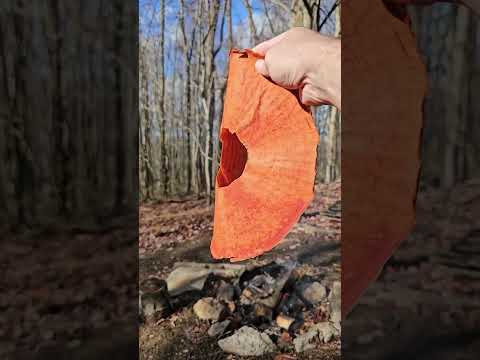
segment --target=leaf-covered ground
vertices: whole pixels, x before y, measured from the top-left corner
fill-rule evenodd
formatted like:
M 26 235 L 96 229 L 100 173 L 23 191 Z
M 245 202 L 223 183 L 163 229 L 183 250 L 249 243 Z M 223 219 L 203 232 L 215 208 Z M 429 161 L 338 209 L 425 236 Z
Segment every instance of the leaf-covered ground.
M 380 277 L 366 292 L 357 306 L 342 325 L 343 352 L 351 359 L 477 359 L 480 352 L 480 237 L 480 179 L 475 179 L 447 190 L 431 189 L 420 193 L 417 200 L 417 223 L 413 233 L 400 247 L 386 265 Z
M 207 206 L 204 200 L 190 200 L 183 202 L 144 204 L 140 207 L 140 282 L 152 274 L 164 279 L 171 271 L 175 262 L 180 261 L 215 262 L 209 251 L 213 222 L 213 206 Z M 297 260 L 297 272 L 325 282 L 332 282 L 340 279 L 340 225 L 341 221 L 340 198 L 340 182 L 317 186 L 315 199 L 289 234 L 274 250 L 261 256 L 257 260 L 282 259 Z M 240 359 L 241 357 L 223 353 L 215 341 L 207 336 L 208 324 L 197 319 L 190 306 L 158 322 L 150 321 L 140 327 L 140 353 L 142 359 Z M 314 349 L 301 354 L 289 353 L 295 359 L 340 359 L 340 341 L 335 341 L 327 344 L 320 344 Z M 262 359 L 273 359 L 280 354 L 270 354 Z
M 3 243 L 0 259 L 2 274 L 0 278 L 0 359 L 31 359 L 34 352 L 38 358 L 63 359 L 66 353 L 69 359 L 90 358 L 101 350 L 118 354 L 113 345 L 127 354 L 136 345 L 131 342 L 137 332 L 135 327 L 137 304 L 137 259 L 134 255 L 137 250 L 137 224 L 125 218 L 122 226 L 102 231 L 49 231 L 4 237 L 10 241 Z

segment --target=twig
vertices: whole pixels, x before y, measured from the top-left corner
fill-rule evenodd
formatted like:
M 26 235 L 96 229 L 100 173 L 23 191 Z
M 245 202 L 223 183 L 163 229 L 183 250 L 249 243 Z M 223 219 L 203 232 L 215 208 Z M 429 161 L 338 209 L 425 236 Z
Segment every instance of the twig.
M 338 6 L 340 5 L 341 1 L 342 0 L 337 0 L 333 6 L 331 8 L 322 22 L 319 27 L 318 31 L 320 32 L 322 28 L 326 22 L 330 17 Z

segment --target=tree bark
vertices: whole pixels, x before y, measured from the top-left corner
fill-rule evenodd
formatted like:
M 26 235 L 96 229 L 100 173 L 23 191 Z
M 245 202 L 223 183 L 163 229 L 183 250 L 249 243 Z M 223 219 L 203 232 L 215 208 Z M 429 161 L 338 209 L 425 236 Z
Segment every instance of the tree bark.
M 0 177 L 1 221 L 10 226 L 53 227 L 65 224 L 74 227 L 99 225 L 111 214 L 137 212 L 138 176 L 138 58 L 130 55 L 137 52 L 138 4 L 116 0 L 108 2 L 89 1 L 81 2 L 68 2 L 39 0 L 24 8 L 21 1 L 5 0 L 0 3 L 0 131 Z M 69 14 L 76 14 L 75 18 L 65 21 Z

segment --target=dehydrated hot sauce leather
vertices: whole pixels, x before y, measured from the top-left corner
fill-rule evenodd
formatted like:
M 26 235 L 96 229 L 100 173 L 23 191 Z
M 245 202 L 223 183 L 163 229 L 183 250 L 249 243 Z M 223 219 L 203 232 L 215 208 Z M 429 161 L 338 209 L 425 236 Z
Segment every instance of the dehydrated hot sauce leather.
M 413 226 L 415 218 L 415 203 L 420 166 L 420 149 L 422 122 L 422 105 L 426 90 L 426 71 L 417 51 L 415 39 L 405 19 L 396 17 L 385 6 L 381 0 L 350 1 L 342 1 L 342 98 L 347 100 L 342 109 L 342 216 L 342 317 L 345 317 L 371 282 L 375 280 L 386 262 L 402 240 L 407 237 Z
M 302 105 L 294 93 L 273 83 L 255 71 L 255 62 L 261 57 L 250 51 L 231 50 L 229 72 L 220 137 L 222 145 L 221 162 L 216 181 L 214 226 L 211 251 L 214 258 L 229 258 L 233 261 L 239 261 L 257 256 L 271 249 L 279 243 L 297 221 L 312 199 L 315 174 L 316 150 L 319 138 L 310 110 Z

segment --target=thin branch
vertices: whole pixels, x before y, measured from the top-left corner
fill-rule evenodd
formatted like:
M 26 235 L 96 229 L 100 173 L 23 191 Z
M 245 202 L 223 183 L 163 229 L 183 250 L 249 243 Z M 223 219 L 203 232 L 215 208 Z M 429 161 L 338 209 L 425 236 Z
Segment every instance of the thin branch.
M 224 27 L 225 19 L 227 8 L 227 0 L 226 0 L 224 4 L 224 9 L 221 23 L 220 30 L 220 35 L 219 44 L 217 48 L 214 51 L 213 57 L 216 58 L 217 55 L 221 48 L 222 48 L 224 39 Z
M 286 5 L 279 0 L 270 0 L 271 3 L 273 3 L 278 6 L 283 8 L 287 13 L 290 13 L 291 11 L 291 9 Z
M 275 34 L 275 30 L 271 19 L 269 15 L 268 16 L 268 11 L 267 7 L 266 2 L 265 0 L 262 1 L 264 7 L 265 15 L 267 19 L 270 29 L 271 33 L 274 34 Z
M 253 16 L 253 10 L 251 5 L 250 4 L 249 0 L 243 0 L 243 2 L 247 10 L 248 14 L 249 23 L 250 27 L 251 36 L 254 43 L 258 43 L 258 38 L 257 31 Z
M 328 13 L 320 25 L 318 31 L 321 31 L 322 28 L 326 22 L 330 17 L 338 6 L 340 5 L 341 1 L 342 0 L 337 0 L 334 5 L 333 5 Z

